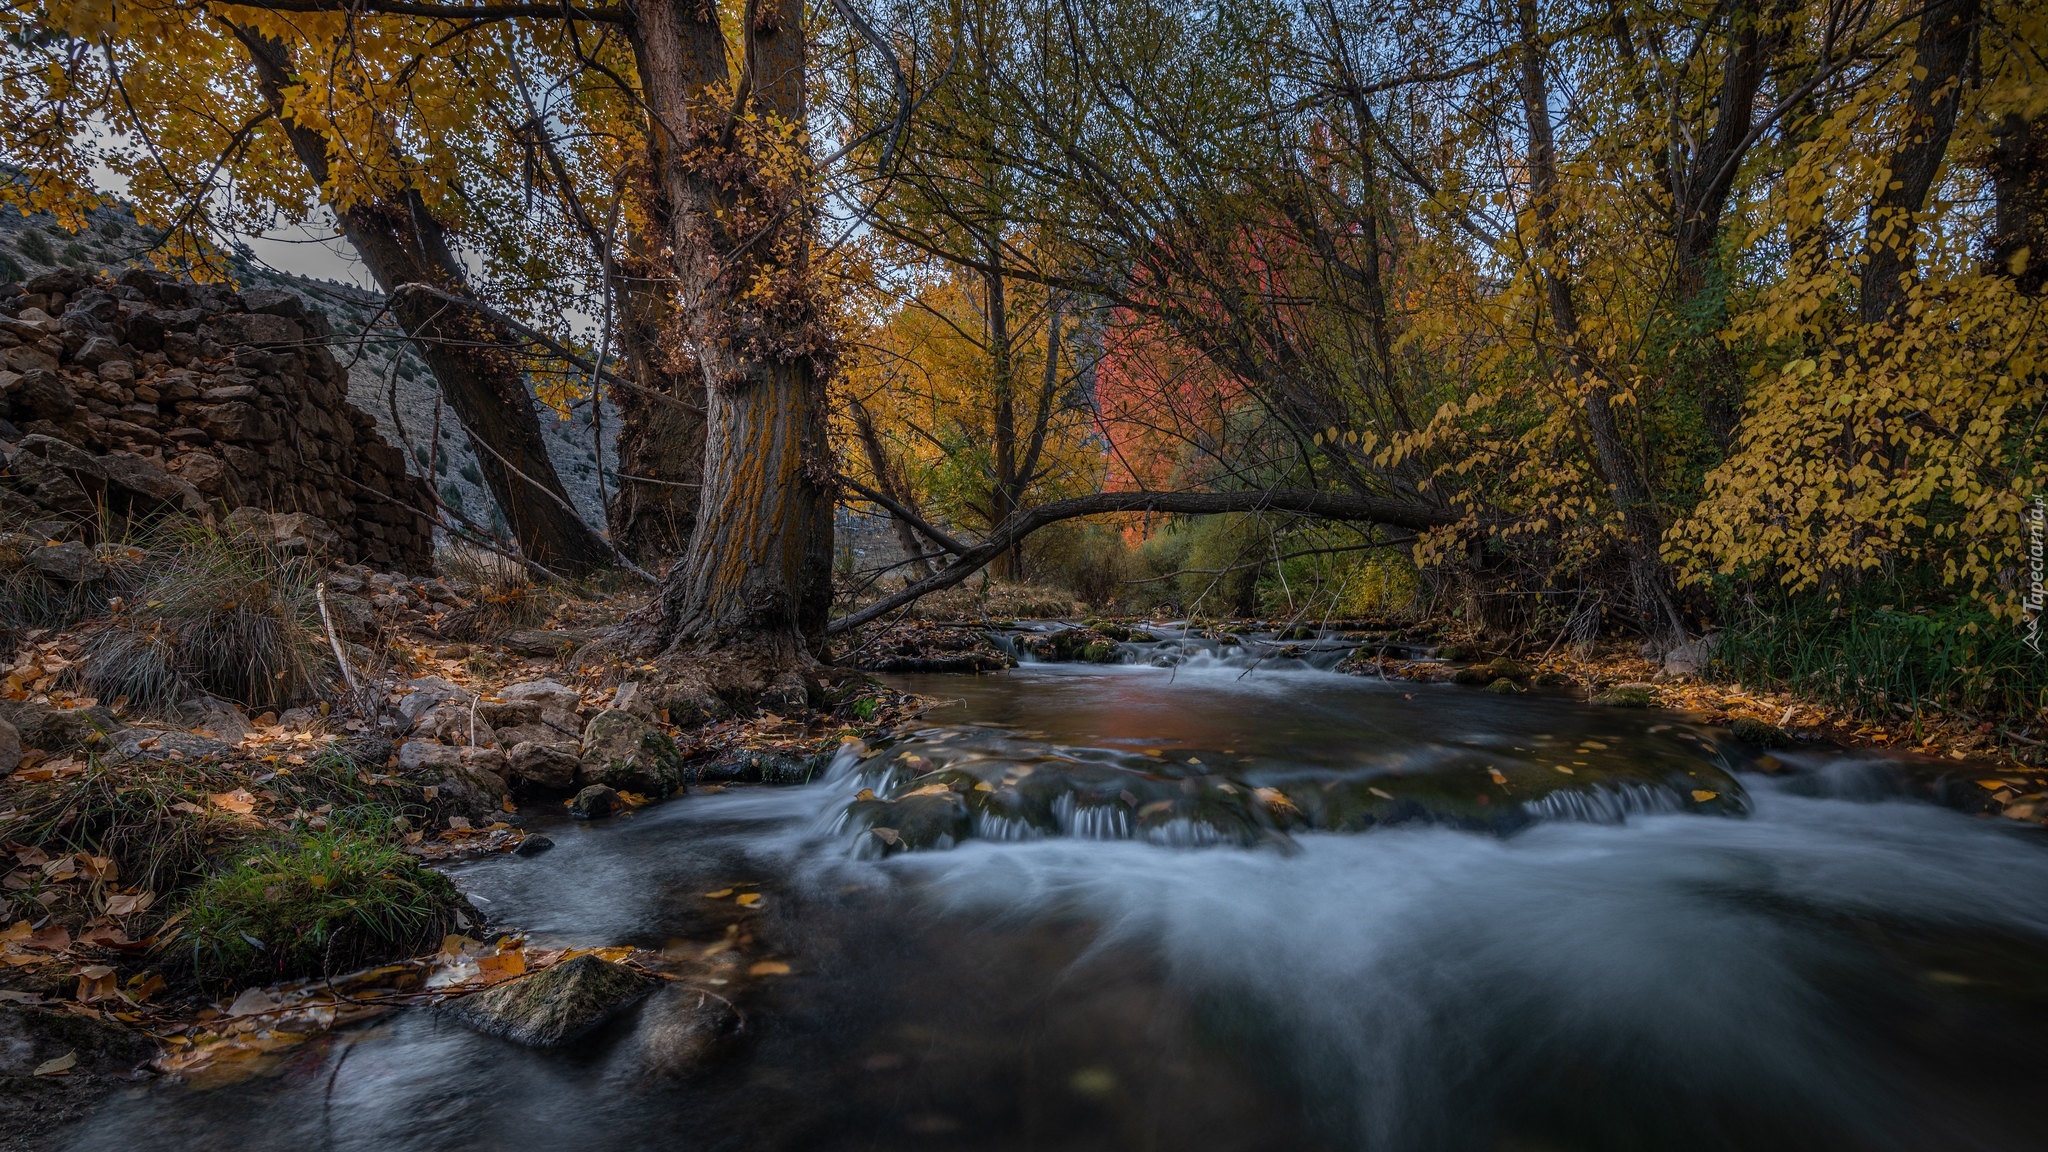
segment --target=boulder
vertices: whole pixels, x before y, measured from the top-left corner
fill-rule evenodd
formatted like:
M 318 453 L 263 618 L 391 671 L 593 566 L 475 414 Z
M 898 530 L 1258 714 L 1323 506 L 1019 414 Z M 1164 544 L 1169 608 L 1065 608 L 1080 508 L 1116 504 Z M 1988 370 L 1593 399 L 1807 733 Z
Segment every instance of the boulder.
M 496 750 L 457 748 L 422 740 L 409 740 L 399 748 L 399 770 L 407 779 L 432 790 L 427 800 L 441 820 L 457 815 L 479 824 L 490 822 L 502 811 L 508 792 L 501 775 L 504 759 Z
M 98 580 L 106 575 L 107 569 L 97 558 L 92 547 L 78 541 L 66 541 L 44 546 L 28 553 L 26 559 L 27 563 L 48 579 L 64 583 L 79 584 Z
M 498 741 L 489 724 L 472 712 L 469 702 L 457 699 L 440 702 L 419 717 L 413 727 L 413 734 L 421 738 L 437 740 L 445 744 L 460 746 L 489 747 Z
M 580 761 L 574 750 L 532 741 L 524 741 L 512 746 L 506 757 L 508 783 L 516 795 L 565 795 L 575 788 Z
M 617 812 L 622 805 L 616 790 L 600 783 L 584 787 L 575 795 L 570 804 L 572 818 L 587 820 L 604 818 Z
M 496 695 L 507 704 L 531 704 L 541 711 L 565 711 L 574 714 L 581 704 L 581 696 L 573 689 L 552 680 L 544 679 L 513 684 L 502 688 Z
M 407 682 L 408 693 L 398 706 L 399 713 L 409 727 L 431 708 L 444 701 L 458 699 L 466 701 L 472 697 L 470 693 L 447 680 L 437 677 L 420 677 Z
M 181 702 L 180 709 L 183 719 L 193 727 L 211 732 L 215 738 L 230 743 L 239 743 L 252 729 L 252 724 L 244 712 L 231 702 L 212 697 L 200 697 Z
M 33 365 L 22 370 L 20 379 L 11 392 L 11 406 L 18 419 L 38 419 L 60 421 L 69 416 L 78 406 L 78 397 L 68 384 L 49 367 Z
M 586 1035 L 651 991 L 656 982 L 629 968 L 587 954 L 443 1005 L 442 1012 L 480 1032 L 532 1047 L 551 1048 L 562 1046 Z
M 547 836 L 537 833 L 530 833 L 523 837 L 513 851 L 514 856 L 529 857 L 536 856 L 554 847 L 554 841 Z
M 0 700 L 0 721 L 8 724 L 16 730 L 24 746 L 54 752 L 100 743 L 121 727 L 111 711 L 103 706 L 73 709 L 66 709 L 25 701 Z
M 110 758 L 117 761 L 142 760 L 196 760 L 210 758 L 224 758 L 235 753 L 235 745 L 222 740 L 183 731 L 140 727 L 119 730 L 112 738 L 113 748 Z
M 1664 674 L 1671 677 L 1693 677 L 1701 674 L 1708 668 L 1719 642 L 1719 634 L 1711 634 L 1678 646 L 1665 655 L 1662 662 Z
M 125 497 L 130 506 L 165 507 L 197 512 L 205 507 L 205 498 L 192 483 L 171 475 L 151 460 L 131 453 L 115 452 L 95 458 L 106 479 L 111 493 Z
M 587 783 L 608 785 L 622 791 L 632 791 L 660 799 L 682 787 L 684 780 L 682 758 L 672 739 L 643 719 L 622 711 L 608 710 L 593 718 L 582 734 L 580 778 Z

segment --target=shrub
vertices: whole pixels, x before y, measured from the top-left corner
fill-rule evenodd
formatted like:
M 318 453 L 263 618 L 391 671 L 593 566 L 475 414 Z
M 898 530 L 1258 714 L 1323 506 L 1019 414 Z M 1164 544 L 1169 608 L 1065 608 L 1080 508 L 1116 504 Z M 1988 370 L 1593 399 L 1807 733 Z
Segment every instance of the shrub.
M 461 476 L 472 484 L 480 486 L 483 484 L 483 476 L 476 463 L 470 461 L 462 464 L 458 471 Z
M 441 940 L 465 902 L 446 877 L 426 868 L 385 839 L 354 829 L 335 829 L 297 841 L 272 844 L 244 856 L 224 871 L 195 886 L 183 903 L 187 919 L 175 946 L 188 954 L 194 974 L 203 982 L 220 985 L 335 974 L 382 959 L 422 952 Z
M 51 264 L 56 262 L 55 253 L 47 236 L 40 231 L 28 230 L 17 236 L 14 242 L 16 249 L 29 259 L 38 264 Z
M 1724 672 L 1748 684 L 1784 689 L 1872 718 L 1933 709 L 1973 714 L 2033 717 L 2048 705 L 2048 665 L 2027 649 L 2024 627 L 1997 619 L 1979 603 L 1899 579 L 1869 584 L 1838 602 L 1819 594 L 1776 598 L 1723 611 L 1730 624 L 1722 630 L 1713 661 Z
M 457 546 L 443 550 L 436 560 L 441 573 L 473 584 L 476 590 L 468 605 L 449 611 L 436 629 L 448 639 L 471 641 L 493 638 L 515 630 L 535 628 L 545 623 L 561 600 L 555 592 L 535 586 L 528 571 L 516 563 L 478 549 Z
M 220 696 L 258 710 L 277 709 L 308 701 L 331 688 L 335 673 L 312 590 L 318 575 L 311 564 L 252 539 L 227 536 L 187 523 L 166 530 L 151 549 L 151 569 L 115 612 L 88 628 L 79 672 L 87 686 L 102 700 L 125 698 L 134 706 L 165 711 L 197 691 Z
M 59 259 L 61 263 L 73 266 L 83 265 L 90 261 L 90 252 L 80 243 L 75 241 L 66 244 L 61 251 Z
M 194 761 L 141 760 L 109 766 L 93 758 L 83 772 L 22 785 L 14 797 L 15 812 L 3 826 L 7 838 L 54 849 L 60 847 L 110 856 L 119 864 L 122 881 L 160 892 L 199 870 L 209 843 L 235 835 L 240 826 L 206 803 L 208 795 L 237 788 L 240 778 L 224 766 Z
M 1025 546 L 1025 569 L 1040 581 L 1064 591 L 1072 597 L 1098 607 L 1111 605 L 1123 598 L 1131 565 L 1129 551 L 1120 532 L 1114 526 L 1070 521 L 1053 525 L 1031 536 Z

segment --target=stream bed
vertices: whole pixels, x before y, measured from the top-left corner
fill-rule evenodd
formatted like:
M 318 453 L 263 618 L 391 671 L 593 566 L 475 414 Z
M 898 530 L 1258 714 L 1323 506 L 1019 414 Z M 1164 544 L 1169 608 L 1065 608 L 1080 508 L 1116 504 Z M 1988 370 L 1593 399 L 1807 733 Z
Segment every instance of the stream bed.
M 2048 845 L 2039 834 L 1902 797 L 1895 765 L 1872 753 L 1781 752 L 1763 773 L 1750 753 L 1676 715 L 1336 675 L 1301 661 L 1250 662 L 1201 657 L 1177 665 L 1032 665 L 989 676 L 895 676 L 895 685 L 945 702 L 887 744 L 850 747 L 811 785 L 702 794 L 588 826 L 537 820 L 558 843 L 546 855 L 470 863 L 455 878 L 488 914 L 537 941 L 691 947 L 722 932 L 734 909 L 705 894 L 753 885 L 749 931 L 790 970 L 747 988 L 745 1042 L 704 1074 L 679 1078 L 649 1068 L 633 1015 L 567 1051 L 524 1050 L 425 1012 L 402 1013 L 304 1047 L 272 1074 L 211 1090 L 163 1083 L 117 1095 L 69 1138 L 74 1149 L 891 1149 L 1853 1150 L 2048 1149 Z

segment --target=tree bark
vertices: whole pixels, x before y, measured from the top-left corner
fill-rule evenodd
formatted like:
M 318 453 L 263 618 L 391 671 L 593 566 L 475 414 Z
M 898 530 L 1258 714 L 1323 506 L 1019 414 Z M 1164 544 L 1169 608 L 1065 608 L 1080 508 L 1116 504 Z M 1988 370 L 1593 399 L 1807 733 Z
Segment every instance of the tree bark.
M 460 263 L 446 244 L 445 231 L 415 190 L 409 188 L 374 202 L 360 202 L 335 210 L 343 232 L 390 300 L 393 315 L 418 347 L 470 441 L 487 486 L 526 558 L 554 572 L 577 575 L 609 564 L 612 552 L 602 539 L 574 513 L 545 446 L 534 405 L 516 361 L 507 350 L 518 345 L 511 332 L 479 312 L 448 301 L 471 295 Z M 294 72 L 287 52 L 276 42 L 236 25 L 235 32 L 249 52 L 265 97 L 279 117 L 293 150 L 315 181 L 324 187 L 328 180 L 327 141 L 318 131 L 293 122 L 284 112 L 283 93 Z M 407 294 L 398 290 L 410 283 L 426 284 L 445 295 Z
M 2039 120 L 2026 120 L 2017 114 L 2006 114 L 1994 130 L 1992 160 L 1995 201 L 1994 230 L 1988 244 L 1992 272 L 2012 278 L 2024 294 L 2038 295 L 2048 288 L 2048 132 Z
M 1979 0 L 1937 0 L 1921 16 L 1914 57 L 1916 75 L 1907 88 L 1908 119 L 1870 213 L 1865 236 L 1866 262 L 1861 279 L 1860 319 L 1872 325 L 1891 321 L 1905 303 L 1916 262 L 1916 214 L 1923 209 L 1945 158 L 1959 103 L 1962 78 L 1979 15 Z
M 609 511 L 613 539 L 623 551 L 644 565 L 684 556 L 695 526 L 702 482 L 705 438 L 705 387 L 697 374 L 670 370 L 666 341 L 677 326 L 670 294 L 674 284 L 667 269 L 659 266 L 651 237 L 630 233 L 625 263 L 614 279 L 620 306 L 619 337 L 630 375 L 641 389 L 615 389 L 611 395 L 620 418 L 616 446 L 618 490 Z
M 833 355 L 809 267 L 811 162 L 805 137 L 805 48 L 799 0 L 760 0 L 743 26 L 742 66 L 737 98 L 726 96 L 727 46 L 714 9 L 695 0 L 641 0 L 630 29 L 649 111 L 659 135 L 657 179 L 669 211 L 679 334 L 705 385 L 707 422 L 699 514 L 683 562 L 672 568 L 643 623 L 641 642 L 677 658 L 738 649 L 769 670 L 803 664 L 822 645 L 830 598 L 833 474 L 826 437 L 825 385 Z

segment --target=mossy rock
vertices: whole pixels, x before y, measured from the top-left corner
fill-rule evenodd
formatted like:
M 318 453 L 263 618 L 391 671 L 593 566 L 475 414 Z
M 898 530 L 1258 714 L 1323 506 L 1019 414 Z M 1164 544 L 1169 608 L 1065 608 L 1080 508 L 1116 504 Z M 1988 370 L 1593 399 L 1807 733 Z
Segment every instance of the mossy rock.
M 1485 668 L 1475 667 L 1465 667 L 1457 670 L 1452 677 L 1453 683 L 1466 686 L 1483 687 L 1489 685 L 1495 678 L 1489 675 Z
M 1534 684 L 1541 687 L 1563 687 L 1570 686 L 1573 682 L 1572 678 L 1563 672 L 1553 671 L 1546 671 L 1536 675 L 1533 680 Z
M 1732 731 L 1735 737 L 1753 746 L 1765 748 L 1777 748 L 1787 746 L 1792 738 L 1782 729 L 1772 724 L 1744 716 L 1733 722 Z
M 1439 658 L 1448 661 L 1457 662 L 1471 659 L 1477 653 L 1467 645 L 1452 643 L 1441 646 L 1438 651 Z
M 1504 679 L 1519 681 L 1528 679 L 1531 673 L 1529 668 L 1509 658 L 1501 657 L 1490 662 L 1483 668 L 1493 680 Z
M 1593 703 L 1610 707 L 1643 708 L 1653 706 L 1656 702 L 1656 694 L 1653 689 L 1641 686 L 1619 686 L 1601 693 L 1593 698 Z
M 652 989 L 656 982 L 622 965 L 587 954 L 452 1002 L 442 1010 L 448 1015 L 484 1033 L 532 1047 L 551 1048 L 567 1044 L 587 1034 Z
M 1494 680 L 1486 686 L 1484 690 L 1498 694 L 1519 694 L 1525 690 L 1512 680 L 1505 677 L 1501 677 Z
M 1284 629 L 1276 634 L 1275 639 L 1282 642 L 1290 642 L 1314 640 L 1318 635 L 1318 631 L 1310 626 L 1298 624 Z
M 591 720 L 583 732 L 580 758 L 583 766 L 579 778 L 586 784 L 600 784 L 653 797 L 666 797 L 684 786 L 685 775 L 682 757 L 673 740 L 642 718 L 620 710 L 606 710 Z

